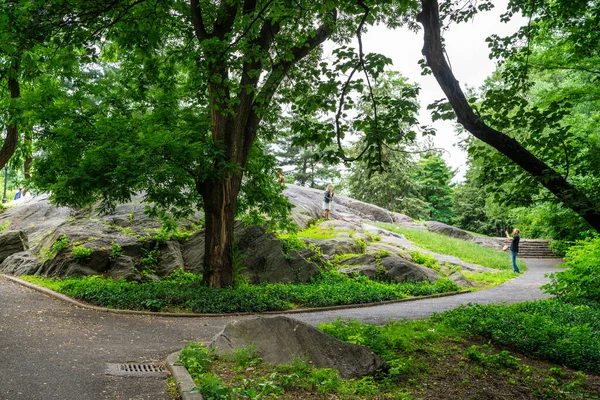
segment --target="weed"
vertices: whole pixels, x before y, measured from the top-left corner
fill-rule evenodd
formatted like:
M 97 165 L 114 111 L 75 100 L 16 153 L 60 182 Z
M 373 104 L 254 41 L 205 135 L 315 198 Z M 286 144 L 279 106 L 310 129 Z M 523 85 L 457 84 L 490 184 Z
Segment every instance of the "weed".
M 7 229 L 10 224 L 10 221 L 6 221 L 5 223 L 0 225 L 0 231 L 3 231 Z
M 73 258 L 78 262 L 84 262 L 89 260 L 91 256 L 93 250 L 82 246 L 74 246 L 71 251 Z
M 112 242 L 111 245 L 111 252 L 109 257 L 114 260 L 115 259 L 123 254 L 123 248 L 118 244 L 114 242 Z
M 159 259 L 160 255 L 160 250 L 156 249 L 149 251 L 142 249 L 144 256 L 140 258 L 138 269 L 138 273 L 142 275 L 148 275 L 155 274 Z

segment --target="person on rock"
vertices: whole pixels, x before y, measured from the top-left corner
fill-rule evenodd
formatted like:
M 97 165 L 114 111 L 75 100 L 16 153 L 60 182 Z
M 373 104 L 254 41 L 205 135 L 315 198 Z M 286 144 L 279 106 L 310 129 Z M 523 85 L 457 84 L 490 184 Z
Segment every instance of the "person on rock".
M 515 228 L 512 233 L 513 234 L 512 238 L 506 230 L 505 232 L 506 236 L 510 243 L 510 247 L 511 259 L 513 267 L 515 273 L 520 273 L 519 269 L 516 262 L 516 258 L 519 251 L 520 235 L 519 237 L 520 230 Z
M 17 193 L 15 194 L 14 199 L 15 200 L 21 199 L 23 196 L 23 189 L 25 188 L 21 187 L 20 187 Z
M 328 184 L 324 193 L 323 203 L 322 207 L 323 211 L 323 216 L 325 219 L 329 219 L 331 207 L 333 202 L 333 198 L 334 194 L 332 185 Z

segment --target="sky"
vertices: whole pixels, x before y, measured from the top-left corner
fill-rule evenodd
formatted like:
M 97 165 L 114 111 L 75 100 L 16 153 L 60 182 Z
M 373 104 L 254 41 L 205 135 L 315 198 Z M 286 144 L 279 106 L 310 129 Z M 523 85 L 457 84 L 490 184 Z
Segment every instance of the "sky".
M 363 36 L 363 48 L 365 53 L 382 53 L 393 60 L 393 65 L 389 69 L 399 71 L 411 81 L 419 84 L 421 88 L 420 98 L 421 108 L 419 119 L 422 124 L 433 126 L 437 131 L 434 141 L 434 146 L 445 150 L 443 156 L 450 167 L 458 171 L 454 181 L 461 181 L 466 171 L 466 154 L 456 146 L 459 139 L 455 131 L 455 124 L 451 121 L 438 121 L 432 123 L 426 106 L 436 100 L 445 98 L 441 89 L 432 75 L 422 76 L 418 60 L 422 58 L 423 34 L 411 32 L 407 29 L 390 30 L 383 26 L 371 27 L 367 34 Z M 463 90 L 480 87 L 486 78 L 492 74 L 496 66 L 495 61 L 489 59 L 489 50 L 485 39 L 492 34 L 507 36 L 517 31 L 524 21 L 520 19 L 505 23 L 500 22 L 499 16 L 506 11 L 507 0 L 496 0 L 495 8 L 490 11 L 479 13 L 472 21 L 452 26 L 444 35 L 446 42 L 446 49 L 452 69 Z

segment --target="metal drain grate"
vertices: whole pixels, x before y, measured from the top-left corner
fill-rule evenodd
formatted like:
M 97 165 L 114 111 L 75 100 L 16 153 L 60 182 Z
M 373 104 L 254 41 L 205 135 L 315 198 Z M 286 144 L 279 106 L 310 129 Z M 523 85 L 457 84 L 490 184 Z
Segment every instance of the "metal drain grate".
M 116 376 L 150 377 L 161 376 L 165 375 L 166 371 L 163 365 L 158 364 L 132 363 L 123 363 L 121 364 L 108 364 L 106 374 Z

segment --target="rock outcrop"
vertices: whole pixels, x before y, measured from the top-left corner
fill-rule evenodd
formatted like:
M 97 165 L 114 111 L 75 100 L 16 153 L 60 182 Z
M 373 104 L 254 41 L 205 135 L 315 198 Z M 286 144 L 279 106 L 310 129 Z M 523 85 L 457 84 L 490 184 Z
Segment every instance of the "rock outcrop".
M 338 370 L 342 378 L 359 378 L 373 374 L 379 370 L 388 368 L 384 361 L 365 347 L 341 341 L 303 322 L 287 317 L 278 316 L 270 318 L 261 317 L 229 323 L 209 344 L 209 348 L 214 348 L 217 354 L 230 354 L 236 350 L 253 346 L 263 361 L 273 364 L 288 364 L 298 358 L 305 358 L 318 368 L 332 368 Z
M 28 240 L 26 232 L 20 230 L 16 231 L 0 231 L 0 263 L 2 263 L 5 259 L 11 255 L 28 249 L 29 247 Z

